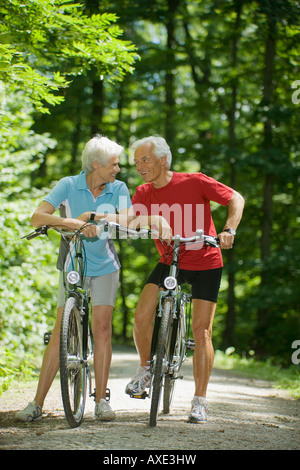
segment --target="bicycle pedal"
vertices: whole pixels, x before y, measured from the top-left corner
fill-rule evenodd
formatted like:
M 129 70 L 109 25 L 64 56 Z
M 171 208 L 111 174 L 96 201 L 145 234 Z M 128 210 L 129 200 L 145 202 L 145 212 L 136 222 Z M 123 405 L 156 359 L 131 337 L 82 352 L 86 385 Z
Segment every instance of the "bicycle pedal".
M 189 350 L 190 350 L 194 351 L 195 349 L 195 341 L 192 339 L 188 339 L 186 343 L 186 349 Z
M 145 390 L 142 394 L 138 395 L 130 394 L 130 397 L 133 398 L 140 399 L 144 399 L 150 396 L 148 394 Z
M 52 332 L 46 332 L 44 335 L 44 344 L 47 345 L 49 344 Z

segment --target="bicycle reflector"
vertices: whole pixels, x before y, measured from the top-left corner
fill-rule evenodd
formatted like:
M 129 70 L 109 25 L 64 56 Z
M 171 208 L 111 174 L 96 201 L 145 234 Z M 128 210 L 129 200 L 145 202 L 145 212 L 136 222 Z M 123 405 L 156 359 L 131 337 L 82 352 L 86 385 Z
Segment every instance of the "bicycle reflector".
M 176 278 L 172 276 L 169 276 L 165 278 L 164 283 L 165 287 L 168 289 L 174 289 L 176 287 L 177 283 L 177 282 Z
M 78 272 L 76 271 L 70 271 L 67 275 L 67 279 L 69 283 L 73 285 L 79 282 L 80 278 L 80 276 Z

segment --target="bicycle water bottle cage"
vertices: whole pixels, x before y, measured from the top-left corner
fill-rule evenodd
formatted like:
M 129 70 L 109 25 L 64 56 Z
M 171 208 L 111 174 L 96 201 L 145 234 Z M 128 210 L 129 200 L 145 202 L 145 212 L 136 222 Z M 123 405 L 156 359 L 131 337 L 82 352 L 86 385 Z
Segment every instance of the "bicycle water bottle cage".
M 194 351 L 195 349 L 195 342 L 194 340 L 190 338 L 190 340 L 189 338 L 186 342 L 186 349 L 189 350 Z

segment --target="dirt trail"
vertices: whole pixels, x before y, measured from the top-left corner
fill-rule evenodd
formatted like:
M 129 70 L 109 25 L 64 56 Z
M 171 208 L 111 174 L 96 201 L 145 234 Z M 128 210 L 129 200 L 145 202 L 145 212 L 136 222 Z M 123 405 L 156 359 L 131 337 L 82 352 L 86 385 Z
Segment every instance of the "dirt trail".
M 84 421 L 79 428 L 71 429 L 65 419 L 60 396 L 59 380 L 55 380 L 45 403 L 43 420 L 30 425 L 15 422 L 14 413 L 32 400 L 37 382 L 31 382 L 26 387 L 11 389 L 4 393 L 0 399 L 0 449 L 7 450 L 113 450 L 159 450 L 163 451 L 182 450 L 291 450 L 300 450 L 300 402 L 292 399 L 284 392 L 272 388 L 269 382 L 255 380 L 233 376 L 230 372 L 214 369 L 210 382 L 208 396 L 210 407 L 208 423 L 202 425 L 188 424 L 187 417 L 193 392 L 192 359 L 185 362 L 182 369 L 185 378 L 176 382 L 172 412 L 168 415 L 159 414 L 158 425 L 154 428 L 150 428 L 148 422 L 150 399 L 140 400 L 132 399 L 124 393 L 125 385 L 136 370 L 138 359 L 134 352 L 127 353 L 115 351 L 113 357 L 109 385 L 112 395 L 111 404 L 117 415 L 116 422 L 102 423 L 94 420 L 94 401 L 88 397 Z

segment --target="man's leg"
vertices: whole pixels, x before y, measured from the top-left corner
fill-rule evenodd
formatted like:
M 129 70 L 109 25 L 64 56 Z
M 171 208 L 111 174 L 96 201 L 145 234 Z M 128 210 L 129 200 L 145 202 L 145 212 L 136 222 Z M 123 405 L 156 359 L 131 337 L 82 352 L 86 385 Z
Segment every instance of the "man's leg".
M 193 357 L 193 369 L 195 385 L 195 396 L 206 397 L 207 388 L 212 369 L 214 357 L 214 351 L 211 338 L 213 321 L 216 308 L 216 303 L 204 300 L 197 299 L 193 299 L 193 318 L 192 325 L 195 344 L 195 349 Z
M 135 319 L 133 335 L 137 351 L 140 357 L 140 366 L 149 366 L 151 344 L 154 319 L 158 296 L 158 286 L 154 284 L 146 284 L 144 287 L 137 305 L 135 313 Z
M 125 389 L 126 394 L 140 396 L 150 384 L 151 375 L 149 370 L 150 366 L 149 362 L 150 360 L 151 344 L 153 328 L 153 324 L 157 302 L 158 286 L 154 284 L 150 283 L 145 285 L 137 305 L 135 314 L 134 333 L 134 338 L 137 351 L 140 357 L 140 364 L 135 375 L 127 385 Z

